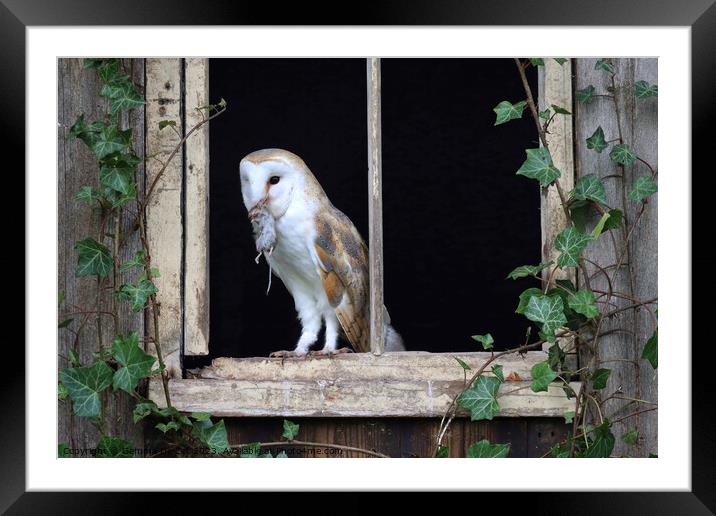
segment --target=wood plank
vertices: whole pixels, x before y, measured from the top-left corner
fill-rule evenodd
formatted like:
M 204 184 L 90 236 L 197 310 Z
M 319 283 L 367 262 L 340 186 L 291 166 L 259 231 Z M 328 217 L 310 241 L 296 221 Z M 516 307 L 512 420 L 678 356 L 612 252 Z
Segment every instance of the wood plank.
M 572 85 L 572 63 L 569 59 L 561 65 L 552 59 L 545 59 L 545 65 L 539 67 L 538 78 L 539 88 L 538 101 L 539 109 L 544 110 L 548 108 L 553 112 L 553 104 L 573 112 Z M 573 149 L 573 116 L 557 114 L 550 124 L 547 139 L 553 163 L 562 172 L 558 181 L 565 193 L 573 189 L 575 181 Z M 542 237 L 542 261 L 555 261 L 560 253 L 553 247 L 556 236 L 567 227 L 567 220 L 556 187 L 554 185 L 542 190 L 541 205 Z M 575 272 L 572 267 L 558 270 L 554 279 L 570 279 L 575 282 Z M 544 269 L 543 278 L 546 282 L 551 269 Z
M 384 327 L 383 263 L 382 193 L 381 107 L 381 85 L 380 58 L 367 58 L 368 155 L 369 163 L 369 243 L 370 311 L 370 340 L 372 354 L 380 355 L 384 352 L 385 338 L 383 331 Z
M 199 370 L 197 378 L 170 381 L 170 391 L 174 405 L 181 411 L 205 411 L 221 416 L 304 416 L 327 417 L 335 416 L 390 417 L 442 417 L 453 397 L 464 388 L 464 373 L 451 354 L 438 354 L 402 352 L 378 356 L 366 353 L 340 356 L 332 359 L 288 360 L 261 358 L 239 359 L 224 358 L 214 360 L 213 365 Z M 557 417 L 574 408 L 574 400 L 569 400 L 556 384 L 549 392 L 533 393 L 529 388 L 531 366 L 546 359 L 545 352 L 528 352 L 524 357 L 511 356 L 495 362 L 503 365 L 505 376 L 515 371 L 524 381 L 505 382 L 501 389 L 501 417 Z M 472 368 L 477 368 L 491 357 L 489 352 L 459 354 Z M 150 382 L 150 398 L 159 404 L 163 403 L 160 382 Z
M 183 412 L 208 412 L 221 417 L 441 417 L 448 408 L 453 397 L 462 390 L 463 381 L 397 380 L 367 383 L 363 380 L 309 381 L 260 381 L 209 379 L 170 380 L 170 392 L 173 406 Z M 547 392 L 534 393 L 529 388 L 529 382 L 507 382 L 501 386 L 499 401 L 501 408 L 498 417 L 559 417 L 575 407 L 574 399 L 568 400 L 560 387 L 556 385 Z M 149 397 L 160 406 L 165 406 L 161 381 L 150 381 Z M 578 391 L 580 386 L 576 382 L 570 385 Z M 461 410 L 459 416 L 468 415 Z
M 416 381 L 455 381 L 464 379 L 463 369 L 454 358 L 459 357 L 475 370 L 482 366 L 492 355 L 488 352 L 451 353 L 406 352 L 389 352 L 378 357 L 368 353 L 348 354 L 332 358 L 298 359 L 288 359 L 282 362 L 281 359 L 257 357 L 247 358 L 217 358 L 212 361 L 212 365 L 196 371 L 196 377 L 211 379 L 242 379 L 250 381 L 320 381 L 331 382 L 342 379 L 371 382 L 401 379 L 408 379 Z M 530 369 L 536 364 L 547 359 L 547 353 L 533 350 L 522 355 L 506 355 L 494 362 L 503 366 L 504 376 L 515 373 L 524 379 L 530 378 Z
M 182 276 L 183 226 L 181 205 L 182 197 L 182 151 L 180 149 L 158 180 L 157 185 L 146 207 L 147 238 L 153 266 L 160 270 L 161 276 L 153 280 L 158 289 L 157 300 L 159 304 L 159 340 L 170 377 L 181 378 L 180 353 L 183 330 L 183 311 L 181 281 Z M 146 59 L 146 154 L 154 158 L 147 160 L 147 189 L 154 182 L 172 151 L 181 140 L 180 135 L 169 127 L 159 131 L 159 122 L 165 120 L 174 121 L 179 134 L 183 127 L 181 115 L 182 91 L 181 77 L 182 69 L 182 59 Z M 153 335 L 152 322 L 148 317 L 149 333 Z M 150 345 L 147 352 L 154 352 Z
M 624 328 L 633 333 L 613 333 L 600 338 L 600 366 L 612 369 L 605 391 L 610 393 L 621 387 L 623 395 L 658 403 L 658 373 L 645 361 L 640 359 L 641 351 L 652 330 L 652 318 L 645 308 L 636 313 L 630 310 L 620 313 L 618 317 L 604 321 L 601 331 Z M 610 159 L 608 149 L 599 154 L 586 148 L 585 139 L 592 135 L 598 126 L 602 127 L 607 141 L 619 137 L 614 102 L 609 97 L 596 97 L 592 104 L 576 104 L 576 159 L 578 176 L 596 174 L 602 177 L 610 207 L 622 209 L 629 224 L 634 221 L 639 204 L 627 199 L 625 192 L 631 189 L 635 178 L 649 173 L 649 169 L 639 161 L 623 168 Z M 657 167 L 657 106 L 658 98 L 636 99 L 631 86 L 636 80 L 645 80 L 651 83 L 658 83 L 657 59 L 615 59 L 616 79 L 616 99 L 621 112 L 623 139 L 639 156 Z M 634 276 L 633 295 L 642 299 L 656 298 L 658 292 L 657 227 L 658 193 L 649 199 L 646 212 L 630 241 L 629 250 Z M 613 455 L 634 454 L 635 447 L 627 445 L 619 438 L 621 432 L 637 427 L 640 438 L 637 454 L 643 457 L 658 450 L 657 430 L 658 410 L 643 414 L 627 424 L 616 425 L 614 431 L 618 434 Z M 580 89 L 592 84 L 595 88 L 595 94 L 604 95 L 610 94 L 607 88 L 611 86 L 608 73 L 594 69 L 595 59 L 581 59 L 576 62 L 575 87 Z M 611 231 L 609 235 L 590 244 L 584 253 L 585 257 L 603 265 L 615 264 L 617 258 L 611 238 L 615 238 L 618 249 L 623 249 L 623 234 L 619 231 Z M 619 416 L 635 412 L 641 408 L 625 400 L 610 400 L 606 405 L 607 413 Z M 627 268 L 623 267 L 612 282 L 615 291 L 629 293 L 631 288 Z M 604 276 L 594 267 L 588 264 L 592 288 L 606 291 L 608 286 Z M 618 298 L 612 298 L 613 308 L 625 307 L 631 302 Z M 599 216 L 596 212 L 587 224 L 594 225 Z
M 76 310 L 93 310 L 98 296 L 98 284 L 94 277 L 75 278 L 77 257 L 74 247 L 76 241 L 90 236 L 97 238 L 100 212 L 97 206 L 78 200 L 74 197 L 83 185 L 100 188 L 98 164 L 94 155 L 79 139 L 69 137 L 70 128 L 80 114 L 84 113 L 87 121 L 104 120 L 108 101 L 99 95 L 101 84 L 95 70 L 84 69 L 82 59 L 60 58 L 57 63 L 58 81 L 58 277 L 58 291 L 65 294 L 65 304 L 59 308 L 60 315 Z M 88 316 L 78 339 L 70 330 L 78 331 L 84 317 L 75 315 L 68 329 L 58 329 L 58 370 L 69 366 L 67 359 L 70 349 L 77 352 L 83 365 L 94 361 L 92 354 L 99 349 L 98 329 L 95 316 Z M 103 410 L 102 419 L 107 434 L 120 436 L 133 442 L 136 447 L 143 446 L 143 428 L 132 422 L 131 413 L 134 402 L 128 395 L 119 392 L 102 394 Z M 96 448 L 100 434 L 89 419 L 73 415 L 70 400 L 58 402 L 58 442 L 68 443 L 71 448 Z M 120 327 L 114 328 L 111 317 L 102 316 L 102 344 L 110 347 L 114 334 L 135 331 L 140 335 L 144 334 L 144 314 L 132 312 L 125 303 L 120 303 Z M 139 107 L 121 118 L 122 128 L 132 128 L 132 149 L 139 158 L 144 157 L 144 107 Z M 144 81 L 144 59 L 123 59 L 121 64 L 142 93 Z M 131 258 L 140 247 L 136 235 L 130 237 L 120 255 L 122 259 Z M 110 289 L 100 296 L 103 309 L 110 310 L 113 302 Z M 144 168 L 141 163 L 137 168 L 140 195 L 144 177 Z M 131 217 L 127 216 L 120 222 L 127 230 Z M 106 238 L 103 242 L 112 250 L 112 241 Z
M 538 83 L 539 87 L 538 102 L 540 110 L 550 109 L 554 113 L 553 104 L 573 112 L 572 77 L 572 60 L 569 59 L 561 65 L 553 59 L 545 59 L 545 65 L 538 68 Z M 565 193 L 571 191 L 575 185 L 573 116 L 557 114 L 551 122 L 546 137 L 553 163 L 562 172 L 558 181 Z M 554 185 L 542 190 L 541 202 L 542 260 L 555 262 L 560 253 L 554 248 L 556 236 L 568 226 L 567 219 L 556 187 Z M 553 279 L 568 279 L 576 283 L 576 270 L 572 268 L 562 268 L 554 274 Z M 571 370 L 578 370 L 577 354 L 571 353 L 566 357 L 565 366 Z M 566 351 L 574 349 L 574 337 L 559 339 L 560 347 Z M 542 273 L 544 285 L 548 280 L 553 268 L 547 268 Z M 548 349 L 551 344 L 545 343 L 544 350 Z
M 208 258 L 209 240 L 209 125 L 207 124 L 192 135 L 185 144 L 185 217 L 184 221 L 185 241 L 184 276 L 184 354 L 189 355 L 207 355 L 209 351 L 209 263 Z M 190 58 L 185 60 L 185 103 L 185 126 L 188 130 L 203 119 L 201 112 L 194 108 L 209 105 L 209 75 L 208 70 L 209 60 L 202 58 Z
M 295 418 L 291 420 L 300 425 L 298 439 L 309 442 L 334 444 L 362 448 L 397 458 L 424 458 L 432 456 L 434 437 L 438 430 L 440 420 L 435 418 Z M 449 448 L 449 457 L 465 457 L 469 445 L 482 439 L 495 443 L 510 443 L 510 458 L 540 456 L 566 436 L 567 426 L 562 418 L 533 418 L 529 420 L 510 418 L 473 422 L 463 418 L 454 420 L 443 442 Z M 236 446 L 249 443 L 282 441 L 282 418 L 241 418 L 225 420 L 230 444 Z M 325 447 L 313 447 L 280 445 L 268 448 L 275 454 L 282 450 L 290 457 L 325 458 L 366 458 L 364 453 L 341 450 L 331 450 Z M 536 433 L 535 440 L 530 440 L 531 431 Z

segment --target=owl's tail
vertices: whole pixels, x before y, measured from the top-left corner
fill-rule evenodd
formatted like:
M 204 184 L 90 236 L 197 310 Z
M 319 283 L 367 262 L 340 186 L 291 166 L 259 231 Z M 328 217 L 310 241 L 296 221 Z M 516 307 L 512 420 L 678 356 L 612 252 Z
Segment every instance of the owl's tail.
M 405 351 L 406 349 L 402 338 L 400 334 L 389 324 L 385 324 L 384 328 L 385 342 L 385 351 Z

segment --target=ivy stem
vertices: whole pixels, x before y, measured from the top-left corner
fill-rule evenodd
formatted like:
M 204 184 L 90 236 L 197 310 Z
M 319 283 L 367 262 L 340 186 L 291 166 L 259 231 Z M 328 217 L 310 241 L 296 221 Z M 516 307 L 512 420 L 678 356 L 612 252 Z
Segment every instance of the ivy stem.
M 156 295 L 152 294 L 150 297 L 150 309 L 152 316 L 153 343 L 161 373 L 162 382 L 165 399 L 167 407 L 172 407 L 169 389 L 169 381 L 168 374 L 166 370 L 159 335 L 159 316 Z M 138 214 L 140 218 L 139 224 L 140 232 L 140 238 L 145 255 L 145 271 L 147 278 L 151 278 L 151 256 L 146 235 L 146 229 L 143 210 L 139 210 Z

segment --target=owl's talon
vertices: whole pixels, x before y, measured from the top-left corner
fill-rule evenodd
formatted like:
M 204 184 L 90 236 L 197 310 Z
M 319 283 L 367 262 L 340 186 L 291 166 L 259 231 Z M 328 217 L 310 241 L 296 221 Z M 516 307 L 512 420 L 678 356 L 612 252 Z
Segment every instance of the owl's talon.
M 306 358 L 307 354 L 303 353 L 299 353 L 295 351 L 281 350 L 270 353 L 269 358 L 280 358 L 284 359 L 289 358 Z
M 336 350 L 323 350 L 313 351 L 309 352 L 309 356 L 314 357 L 324 357 L 333 358 L 334 356 L 348 353 L 352 353 L 355 351 L 349 347 L 344 347 Z

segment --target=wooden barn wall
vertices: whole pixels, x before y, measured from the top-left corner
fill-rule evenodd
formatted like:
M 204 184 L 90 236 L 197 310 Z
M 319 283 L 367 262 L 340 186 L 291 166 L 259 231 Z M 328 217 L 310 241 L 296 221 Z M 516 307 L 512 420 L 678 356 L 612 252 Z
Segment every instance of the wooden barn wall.
M 632 186 L 636 177 L 651 173 L 646 165 L 638 161 L 629 166 L 621 166 L 610 160 L 608 149 L 600 153 L 587 149 L 585 141 L 599 125 L 603 128 L 606 140 L 612 140 L 619 137 L 614 103 L 610 97 L 597 97 L 592 103 L 575 105 L 575 160 L 577 177 L 589 174 L 597 174 L 604 179 L 609 205 L 624 211 L 627 222 L 631 224 L 637 215 L 640 203 L 629 200 L 626 193 Z M 612 370 L 605 392 L 611 392 L 621 387 L 624 396 L 657 402 L 657 373 L 646 360 L 639 359 L 644 345 L 652 333 L 652 321 L 648 311 L 640 310 L 635 314 L 631 311 L 625 311 L 604 324 L 602 330 L 625 328 L 628 332 L 610 334 L 601 340 L 601 366 Z M 619 107 L 624 142 L 630 146 L 638 156 L 657 168 L 657 97 L 636 100 L 632 86 L 637 80 L 645 80 L 653 84 L 658 83 L 657 59 L 615 59 L 616 77 L 615 100 Z M 612 286 L 615 291 L 629 294 L 638 299 L 647 300 L 657 298 L 657 219 L 658 193 L 649 198 L 644 215 L 629 242 L 629 256 Z M 657 411 L 653 410 L 616 426 L 614 430 L 617 436 L 614 455 L 633 454 L 633 448 L 621 441 L 620 434 L 635 428 L 639 430 L 638 456 L 657 453 Z M 577 59 L 575 63 L 574 88 L 581 89 L 591 84 L 595 87 L 595 94 L 608 95 L 611 86 L 610 75 L 602 70 L 595 70 L 595 59 Z M 604 237 L 588 246 L 585 257 L 603 265 L 615 264 L 616 260 L 612 240 Z M 620 400 L 610 400 L 607 405 L 607 413 L 622 416 L 648 408 Z M 587 267 L 593 274 L 592 289 L 606 290 L 607 284 L 602 275 L 588 262 Z M 611 231 L 619 247 L 622 247 L 623 237 L 619 232 Z M 623 300 L 612 299 L 619 307 L 632 302 Z M 633 282 L 629 281 L 628 267 L 632 270 Z M 598 215 L 594 214 L 591 224 L 596 222 Z
M 304 442 L 327 443 L 366 449 L 396 458 L 430 457 L 434 450 L 435 437 L 439 428 L 440 418 L 291 418 L 301 425 L 297 439 Z M 465 457 L 468 446 L 485 438 L 492 443 L 511 443 L 510 457 L 540 457 L 546 454 L 554 444 L 567 438 L 567 434 L 571 427 L 565 424 L 563 419 L 547 418 L 503 418 L 490 421 L 471 422 L 466 418 L 457 418 L 442 443 L 450 449 L 449 457 Z M 227 430 L 232 446 L 260 442 L 268 443 L 282 441 L 282 418 L 243 418 L 227 420 Z M 285 451 L 290 457 L 341 458 L 366 457 L 362 452 L 333 450 L 320 446 L 311 447 L 300 444 L 295 446 L 276 446 L 268 447 L 272 452 Z
M 97 238 L 99 215 L 97 207 L 74 198 L 84 184 L 99 189 L 99 176 L 98 165 L 92 152 L 80 140 L 69 137 L 70 128 L 78 116 L 83 113 L 87 121 L 102 120 L 107 112 L 107 99 L 99 96 L 100 84 L 96 71 L 83 69 L 83 59 L 58 59 L 58 291 L 65 293 L 65 304 L 60 309 L 60 313 L 91 310 L 98 297 L 98 284 L 95 277 L 75 278 L 77 257 L 74 248 L 75 242 L 89 236 Z M 70 349 L 75 349 L 84 365 L 92 361 L 92 353 L 98 350 L 98 325 L 95 315 L 75 315 L 70 328 L 76 331 L 84 323 L 79 339 L 70 330 L 62 329 L 58 332 L 58 364 L 60 368 L 68 367 L 67 357 Z M 131 439 L 137 447 L 143 445 L 143 429 L 132 422 L 133 400 L 124 393 L 115 395 L 105 391 L 103 398 L 105 434 Z M 58 404 L 58 442 L 64 442 L 75 448 L 95 448 L 100 434 L 87 419 L 74 416 L 68 399 Z M 107 347 L 115 334 L 136 331 L 140 335 L 144 334 L 143 313 L 133 313 L 127 303 L 120 303 L 119 328 L 115 328 L 111 317 L 103 317 L 101 321 L 103 344 Z M 122 126 L 133 130 L 132 147 L 137 156 L 144 157 L 144 108 L 138 108 L 122 119 Z M 123 61 L 124 67 L 141 92 L 144 87 L 144 59 L 128 59 Z M 140 248 L 136 231 L 121 251 L 122 261 L 130 258 Z M 143 195 L 144 168 L 141 163 L 138 167 L 138 195 Z M 110 289 L 100 296 L 102 307 L 110 307 L 112 301 Z M 98 238 L 112 249 L 111 239 Z M 129 226 L 129 217 L 125 217 L 124 226 Z
M 82 69 L 82 60 L 61 58 L 58 62 L 58 217 L 58 290 L 65 293 L 67 306 L 85 310 L 98 295 L 97 281 L 91 278 L 74 278 L 76 255 L 73 248 L 76 241 L 97 232 L 98 212 L 89 205 L 75 200 L 76 193 L 82 185 L 98 186 L 97 164 L 91 152 L 79 141 L 68 137 L 69 129 L 78 115 L 84 113 L 88 120 L 101 119 L 106 111 L 106 101 L 98 95 L 100 86 L 95 71 Z M 301 425 L 300 440 L 341 444 L 366 448 L 397 457 L 428 456 L 440 420 L 417 418 L 328 419 L 322 418 L 295 418 Z M 567 427 L 561 419 L 528 418 L 473 422 L 457 419 L 446 439 L 452 456 L 463 456 L 468 445 L 485 437 L 493 442 L 511 442 L 513 456 L 539 456 L 566 435 Z M 636 335 L 636 340 L 628 334 L 610 335 L 604 349 L 604 360 L 617 360 L 603 366 L 614 369 L 608 388 L 621 386 L 625 394 L 656 401 L 657 375 L 645 361 L 638 361 L 639 367 L 618 360 L 635 360 L 651 331 L 648 313 L 641 312 L 634 317 L 625 315 L 613 324 L 628 325 Z M 601 96 L 592 105 L 575 105 L 575 163 L 577 176 L 595 172 L 603 176 L 623 173 L 624 184 L 631 185 L 634 177 L 647 171 L 638 163 L 622 170 L 610 161 L 606 152 L 601 154 L 585 149 L 584 140 L 601 124 L 609 140 L 615 137 L 613 104 Z M 615 289 L 625 291 L 632 287 L 636 297 L 656 298 L 657 286 L 656 234 L 656 199 L 654 195 L 630 246 L 632 262 L 641 264 L 635 272 L 634 286 L 630 286 L 626 275 L 620 277 Z M 617 89 L 617 99 L 622 109 L 624 138 L 641 157 L 656 165 L 656 98 L 638 102 L 625 91 Z M 108 434 L 132 439 L 138 447 L 144 443 L 143 427 L 133 424 L 131 414 L 133 403 L 126 395 L 106 396 L 103 418 Z M 281 419 L 234 418 L 226 420 L 231 444 L 281 440 Z M 70 402 L 59 402 L 58 440 L 74 447 L 95 447 L 99 434 L 87 420 L 72 416 Z M 88 316 L 80 339 L 67 330 L 59 330 L 59 368 L 66 367 L 68 350 L 75 349 L 86 363 L 98 346 L 96 319 Z M 631 82 L 641 79 L 657 83 L 657 63 L 654 59 L 616 60 L 618 81 Z M 593 59 L 574 61 L 574 87 L 581 88 L 593 83 L 599 93 L 606 93 L 608 74 L 594 70 Z M 641 439 L 640 454 L 656 453 L 656 413 L 642 414 L 638 422 Z M 122 124 L 133 129 L 133 149 L 138 156 L 144 157 L 144 109 L 137 109 Z M 629 221 L 635 216 L 635 203 L 623 203 L 621 179 L 606 179 L 608 198 L 612 206 L 624 208 Z M 136 331 L 143 335 L 144 325 L 143 314 L 133 314 L 125 305 L 121 307 L 120 332 Z M 613 262 L 613 252 L 605 238 L 588 250 L 588 258 L 604 263 Z M 138 87 L 143 88 L 145 78 L 144 59 L 123 61 Z M 108 344 L 114 329 L 110 320 L 102 320 L 104 344 Z M 132 239 L 123 250 L 122 259 L 130 258 L 140 246 Z M 138 168 L 140 192 L 144 181 L 144 168 Z M 625 451 L 617 438 L 616 455 Z M 77 316 L 73 328 L 82 322 L 83 316 Z M 111 303 L 109 296 L 100 296 L 103 303 Z

